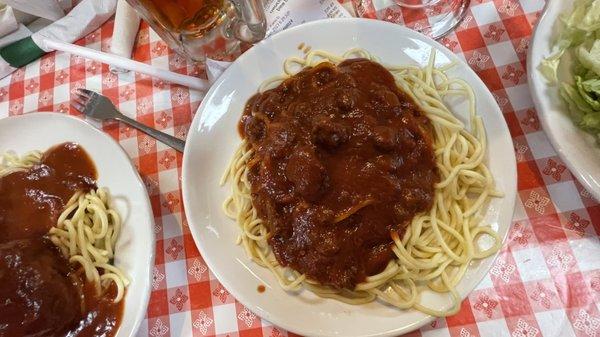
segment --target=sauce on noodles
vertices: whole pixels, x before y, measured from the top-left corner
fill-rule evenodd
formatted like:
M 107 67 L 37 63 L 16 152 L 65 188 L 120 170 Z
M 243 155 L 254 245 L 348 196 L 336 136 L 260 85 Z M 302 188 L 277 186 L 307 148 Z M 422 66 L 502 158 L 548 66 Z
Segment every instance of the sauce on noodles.
M 112 285 L 105 293 L 98 296 L 93 285 L 86 281 L 80 270 L 73 270 L 69 263 L 46 237 L 49 230 L 57 221 L 67 202 L 75 192 L 95 189 L 97 174 L 94 164 L 85 151 L 77 144 L 65 143 L 53 147 L 44 154 L 40 163 L 26 170 L 12 173 L 0 178 L 0 313 L 0 336 L 34 335 L 39 336 L 67 335 L 72 336 L 113 336 L 121 320 L 124 301 L 113 303 L 116 289 Z
M 401 236 L 414 215 L 431 210 L 435 183 L 439 180 L 430 135 L 430 123 L 414 102 L 398 88 L 392 75 L 383 66 L 365 59 L 350 59 L 336 66 L 326 62 L 304 70 L 272 89 L 256 95 L 249 100 L 239 125 L 241 134 L 249 143 L 254 153 L 247 165 L 253 205 L 269 228 L 269 243 L 279 264 L 292 268 L 323 285 L 351 289 L 367 277 L 382 271 L 393 257 L 391 231 L 395 231 Z
M 97 176 L 94 164 L 82 148 L 72 143 L 66 143 L 57 146 L 46 152 L 43 157 L 41 165 L 36 165 L 26 171 L 16 172 L 2 178 L 2 184 L 0 184 L 0 220 L 2 224 L 0 242 L 17 239 L 38 238 L 44 236 L 56 222 L 64 207 L 73 194 L 79 190 L 88 190 L 96 188 L 95 180 Z

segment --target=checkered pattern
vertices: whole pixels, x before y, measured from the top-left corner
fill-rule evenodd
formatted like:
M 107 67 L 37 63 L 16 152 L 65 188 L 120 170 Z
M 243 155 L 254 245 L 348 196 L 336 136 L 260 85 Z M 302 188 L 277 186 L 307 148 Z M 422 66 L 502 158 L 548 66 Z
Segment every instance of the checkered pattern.
M 532 29 L 544 4 L 544 0 L 471 0 L 471 6 L 465 19 L 457 30 L 440 41 L 467 62 L 485 82 L 500 106 L 510 129 L 518 162 L 518 195 L 514 220 L 508 239 L 490 273 L 462 304 L 460 314 L 439 320 L 408 336 L 526 336 L 600 336 L 600 206 L 572 175 L 557 155 L 542 130 L 527 87 L 525 61 Z M 153 274 L 151 300 L 138 336 L 287 336 L 291 334 L 262 320 L 235 300 L 210 272 L 193 241 L 182 208 L 180 177 L 182 156 L 176 152 L 147 136 L 122 124 L 106 123 L 99 126 L 122 145 L 138 168 L 148 188 L 156 222 L 156 259 Z M 0 117 L 34 111 L 57 111 L 78 115 L 68 105 L 74 88 L 83 87 L 100 91 L 114 101 L 122 112 L 146 124 L 181 138 L 185 136 L 201 98 L 198 92 L 136 74 L 111 75 L 107 66 L 62 53 L 51 53 L 0 82 Z M 201 77 L 206 77 L 203 65 L 189 63 L 169 50 L 145 24 L 138 37 L 134 58 L 155 66 Z M 394 4 L 392 0 L 340 0 L 361 16 L 397 22 L 418 28 L 436 9 L 420 14 L 411 14 Z M 97 49 L 108 50 L 112 34 L 112 21 L 78 43 Z

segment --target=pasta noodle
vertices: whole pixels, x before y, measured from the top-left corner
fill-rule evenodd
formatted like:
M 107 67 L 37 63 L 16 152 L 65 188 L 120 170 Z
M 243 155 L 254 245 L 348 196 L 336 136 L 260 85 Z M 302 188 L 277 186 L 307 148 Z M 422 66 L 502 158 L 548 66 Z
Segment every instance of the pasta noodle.
M 445 72 L 450 66 L 435 69 L 435 52 L 431 53 L 428 65 L 422 68 L 414 66 L 385 66 L 395 78 L 397 85 L 417 103 L 432 123 L 433 147 L 440 180 L 435 186 L 433 206 L 429 212 L 415 216 L 402 238 L 392 232 L 393 249 L 396 259 L 392 260 L 382 272 L 369 277 L 353 289 L 336 289 L 316 283 L 298 272 L 280 265 L 268 245 L 269 234 L 268 227 L 258 216 L 253 206 L 247 174 L 249 164 L 253 157 L 253 152 L 246 140 L 242 141 L 223 177 L 221 183 L 231 182 L 232 194 L 223 204 L 224 212 L 238 223 L 240 230 L 238 241 L 244 248 L 248 256 L 256 263 L 271 270 L 285 290 L 294 291 L 305 288 L 322 297 L 332 298 L 351 304 L 364 304 L 378 299 L 401 309 L 413 308 L 433 316 L 449 316 L 459 311 L 461 298 L 455 289 L 472 261 L 489 257 L 500 249 L 501 239 L 493 229 L 480 223 L 491 197 L 502 197 L 502 193 L 496 190 L 493 178 L 485 163 L 487 141 L 482 119 L 476 114 L 474 92 L 464 80 L 448 78 Z M 360 57 L 378 61 L 363 49 L 353 49 L 340 56 L 319 50 L 310 51 L 304 58 L 290 57 L 283 64 L 284 74 L 263 83 L 259 88 L 261 92 L 277 86 L 284 79 L 292 76 L 302 69 L 326 61 L 337 64 L 350 57 Z M 440 311 L 427 307 L 421 303 L 421 293 L 424 288 L 448 295 L 453 304 L 448 310 Z M 467 97 L 470 129 L 449 110 L 443 99 L 455 95 Z M 492 237 L 495 245 L 485 250 L 479 249 L 478 240 L 483 234 Z M 335 218 L 340 221 L 371 202 L 367 200 Z
M 42 155 L 41 151 L 31 151 L 20 157 L 12 152 L 7 152 L 0 155 L 0 177 L 2 177 L 17 171 L 25 170 L 36 164 L 40 162 Z

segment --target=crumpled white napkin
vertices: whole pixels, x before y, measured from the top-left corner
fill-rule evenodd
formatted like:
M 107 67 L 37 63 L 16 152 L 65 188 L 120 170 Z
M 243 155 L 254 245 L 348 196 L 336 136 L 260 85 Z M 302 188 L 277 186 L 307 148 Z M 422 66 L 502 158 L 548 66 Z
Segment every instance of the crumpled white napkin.
M 31 41 L 40 49 L 44 52 L 48 52 L 52 50 L 44 41 L 49 40 L 71 43 L 80 38 L 87 35 L 97 28 L 114 14 L 117 0 L 81 0 L 67 15 L 63 15 L 60 19 L 53 22 L 44 18 L 40 18 L 30 23 L 26 28 L 21 22 L 14 31 L 14 24 L 15 12 L 12 17 L 10 11 L 7 6 L 4 20 L 0 22 L 0 27 L 6 27 L 5 31 L 12 31 L 0 39 L 0 47 L 4 51 L 12 48 L 13 56 L 13 61 L 5 61 L 4 57 L 0 57 L 0 78 L 3 78 L 16 70 L 15 66 L 23 66 L 18 60 L 29 60 L 25 54 L 23 58 L 14 58 L 14 52 L 22 53 L 30 52 L 30 50 L 25 51 L 14 47 L 18 45 L 11 43 L 25 38 L 31 36 Z M 41 0 L 26 0 L 35 3 Z M 57 0 L 43 0 L 50 2 Z
M 1 5 L 0 12 L 0 37 L 2 37 L 17 30 L 19 26 L 19 21 L 18 23 L 15 16 L 12 8 L 5 5 Z
M 66 10 L 71 8 L 73 4 L 73 0 L 0 0 L 0 48 L 11 43 L 29 36 L 33 33 L 64 17 Z
M 0 5 L 0 48 L 6 45 L 31 35 L 31 31 L 24 25 L 20 21 L 15 14 L 15 11 L 11 7 L 4 5 Z M 24 15 L 18 15 L 22 18 Z
M 50 24 L 32 35 L 34 42 L 42 49 L 47 52 L 52 51 L 52 48 L 47 47 L 43 40 L 48 39 L 70 43 L 89 34 L 98 28 L 112 16 L 115 12 L 116 4 L 116 0 L 83 0 L 65 16 L 59 20 Z
M 5 4 L 13 8 L 22 12 L 27 13 L 43 18 L 54 21 L 62 18 L 65 14 L 65 9 L 70 7 L 72 4 L 72 0 L 2 0 Z

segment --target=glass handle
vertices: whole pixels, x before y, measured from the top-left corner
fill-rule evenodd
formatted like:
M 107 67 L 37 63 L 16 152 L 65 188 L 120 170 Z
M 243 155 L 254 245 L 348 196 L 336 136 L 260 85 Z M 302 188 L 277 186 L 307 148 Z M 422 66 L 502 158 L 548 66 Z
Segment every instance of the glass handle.
M 239 17 L 235 22 L 232 28 L 235 37 L 243 42 L 254 43 L 260 41 L 265 37 L 267 24 L 262 0 L 231 0 L 239 15 Z

